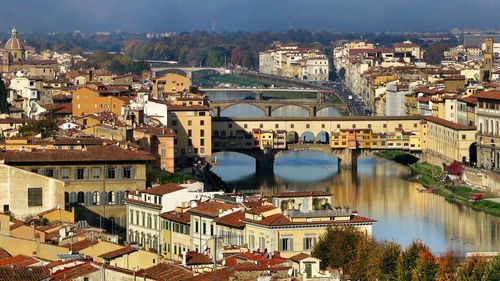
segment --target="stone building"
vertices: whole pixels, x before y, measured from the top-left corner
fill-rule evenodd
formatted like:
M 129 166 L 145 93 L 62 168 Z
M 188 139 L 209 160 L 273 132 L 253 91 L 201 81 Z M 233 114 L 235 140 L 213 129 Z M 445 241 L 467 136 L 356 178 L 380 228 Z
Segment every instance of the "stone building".
M 495 171 L 500 172 L 500 149 L 498 145 L 500 142 L 500 92 L 481 92 L 473 96 L 478 99 L 476 109 L 477 141 L 477 153 L 478 159 L 477 163 L 478 167 L 495 170 Z

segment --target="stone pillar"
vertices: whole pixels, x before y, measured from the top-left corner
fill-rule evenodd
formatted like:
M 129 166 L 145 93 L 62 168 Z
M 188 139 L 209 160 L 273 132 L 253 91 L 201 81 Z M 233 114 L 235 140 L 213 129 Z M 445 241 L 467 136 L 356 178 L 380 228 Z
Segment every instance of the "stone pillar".
M 272 106 L 266 106 L 266 115 L 267 117 L 271 117 L 272 115 Z
M 192 80 L 192 71 L 186 71 L 186 77 Z
M 263 92 L 256 91 L 256 93 L 255 100 L 258 101 L 262 100 L 262 96 L 263 98 L 262 93 Z
M 255 156 L 256 166 L 256 174 L 273 174 L 274 170 L 274 165 L 275 155 L 272 151 L 268 150 L 264 151 L 260 150 L 259 151 Z
M 220 117 L 221 115 L 221 107 L 220 106 L 216 106 L 215 110 L 216 108 L 216 117 Z
M 338 157 L 339 159 L 339 164 L 340 168 L 347 169 L 351 169 L 356 170 L 357 168 L 357 161 L 360 154 L 361 153 L 359 149 L 343 149 L 343 150 Z
M 312 111 L 312 117 L 316 117 L 317 115 L 317 106 L 313 106 Z

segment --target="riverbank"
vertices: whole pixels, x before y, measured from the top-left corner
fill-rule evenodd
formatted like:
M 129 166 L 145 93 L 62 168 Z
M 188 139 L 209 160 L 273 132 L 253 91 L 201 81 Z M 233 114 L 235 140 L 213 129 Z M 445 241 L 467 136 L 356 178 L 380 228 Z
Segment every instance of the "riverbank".
M 375 154 L 378 156 L 408 166 L 411 172 L 408 180 L 419 182 L 422 186 L 436 194 L 444 197 L 449 202 L 463 206 L 469 207 L 473 209 L 497 216 L 500 216 L 500 202 L 497 195 L 487 191 L 475 189 L 474 188 L 460 185 L 454 186 L 452 181 L 448 180 L 443 170 L 440 166 L 430 164 L 426 162 L 419 162 L 409 163 L 409 159 L 414 156 L 402 151 L 385 151 Z M 471 197 L 476 197 L 480 200 L 472 200 Z

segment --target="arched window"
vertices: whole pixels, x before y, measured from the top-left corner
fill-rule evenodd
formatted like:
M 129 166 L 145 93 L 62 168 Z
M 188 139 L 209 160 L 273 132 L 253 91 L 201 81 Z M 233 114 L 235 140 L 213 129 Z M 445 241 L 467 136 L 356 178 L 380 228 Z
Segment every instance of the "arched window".
M 500 134 L 500 128 L 499 121 L 496 121 L 496 127 L 495 134 L 498 135 Z
M 489 121 L 487 118 L 485 121 L 485 129 L 484 133 L 487 133 L 485 134 L 489 133 Z
M 490 133 L 492 133 L 493 135 L 494 131 L 494 125 L 492 124 L 494 124 L 492 119 L 491 121 L 490 119 Z
M 77 197 L 77 202 L 79 205 L 83 205 L 85 201 L 85 197 L 84 192 L 80 192 L 82 191 L 78 192 Z
M 108 191 L 108 204 L 112 205 L 116 203 L 115 198 L 115 193 L 114 191 L 110 191 L 109 193 Z
M 134 233 L 131 229 L 129 232 L 129 235 L 128 242 L 131 243 L 134 241 Z
M 483 124 L 481 121 L 479 124 L 479 133 L 481 133 L 482 135 L 483 131 Z
M 94 191 L 96 192 L 93 192 L 93 205 L 99 205 L 100 203 L 100 193 L 98 191 Z

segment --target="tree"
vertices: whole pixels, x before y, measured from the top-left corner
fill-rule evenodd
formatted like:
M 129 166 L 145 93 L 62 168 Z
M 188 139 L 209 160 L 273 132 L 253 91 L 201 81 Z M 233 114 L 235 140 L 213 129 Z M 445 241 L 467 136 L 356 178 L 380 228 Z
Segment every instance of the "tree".
M 436 276 L 436 281 L 451 281 L 456 280 L 455 274 L 457 269 L 458 264 L 457 266 L 456 260 L 455 253 L 451 251 L 448 251 L 443 255 L 438 258 L 437 262 L 438 266 L 438 270 Z
M 462 281 L 469 281 L 482 280 L 483 276 L 485 276 L 486 271 L 488 263 L 487 263 L 485 258 L 477 256 L 473 256 L 469 258 L 460 266 L 457 280 Z
M 351 276 L 351 280 L 376 280 L 380 273 L 380 245 L 370 237 L 363 235 L 365 237 L 359 236 L 356 245 L 355 251 L 355 255 L 347 269 L 348 269 L 347 273 Z
M 385 280 L 389 281 L 396 280 L 397 275 L 396 274 L 396 270 L 399 256 L 400 256 L 402 251 L 401 247 L 398 243 L 391 241 L 385 241 L 382 246 L 380 261 L 380 275 L 379 280 Z
M 322 235 L 321 235 L 312 252 L 312 256 L 321 259 L 321 267 L 324 268 L 328 267 L 335 268 L 344 268 L 344 272 L 349 272 L 349 264 L 356 254 L 356 245 L 359 238 L 365 235 L 361 233 L 353 227 L 343 227 L 333 226 L 327 228 L 326 232 Z
M 9 105 L 8 107 L 7 97 L 7 93 L 4 81 L 0 78 L 0 114 L 3 113 L 8 113 Z
M 397 276 L 397 281 L 408 281 L 412 280 L 412 272 L 416 265 L 419 254 L 422 250 L 428 248 L 428 247 L 418 240 L 413 241 L 401 255 L 398 260 L 398 263 L 396 268 Z
M 436 277 L 437 269 L 438 271 L 438 266 L 435 258 L 428 248 L 424 248 L 419 252 L 417 261 L 412 273 L 412 281 L 434 281 Z
M 483 281 L 496 280 L 500 280 L 500 256 L 495 256 L 494 258 L 489 261 L 487 265 L 486 270 L 483 276 Z
M 21 137 L 30 136 L 41 134 L 41 137 L 44 138 L 55 137 L 57 133 L 58 129 L 58 127 L 54 120 L 38 120 L 33 122 L 32 122 L 22 126 L 19 128 L 18 133 Z

